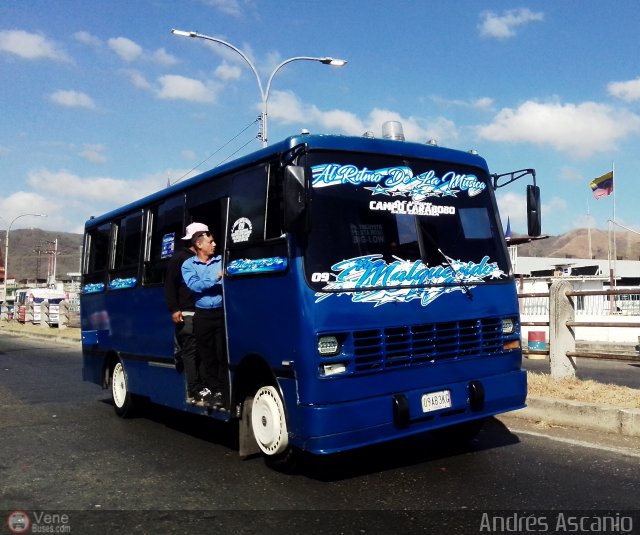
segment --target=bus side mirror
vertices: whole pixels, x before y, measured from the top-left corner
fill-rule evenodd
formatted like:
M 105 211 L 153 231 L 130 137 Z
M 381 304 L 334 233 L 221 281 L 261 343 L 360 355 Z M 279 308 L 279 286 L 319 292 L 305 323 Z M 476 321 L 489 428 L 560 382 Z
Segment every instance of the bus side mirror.
M 533 237 L 537 237 L 541 234 L 540 189 L 538 186 L 532 185 L 527 185 L 527 213 L 528 235 Z
M 283 212 L 284 210 L 283 222 L 284 230 L 293 232 L 300 231 L 305 231 L 307 228 L 307 204 L 306 189 L 305 168 L 301 166 L 297 166 L 289 165 L 284 168 L 283 185 Z

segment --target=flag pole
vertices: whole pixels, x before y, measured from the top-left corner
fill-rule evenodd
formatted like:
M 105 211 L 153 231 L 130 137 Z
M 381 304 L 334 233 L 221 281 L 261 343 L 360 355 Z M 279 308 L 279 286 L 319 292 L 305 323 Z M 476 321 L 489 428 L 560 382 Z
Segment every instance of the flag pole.
M 615 227 L 616 221 L 616 192 L 617 186 L 615 178 L 615 165 L 612 160 L 612 176 L 613 198 L 613 223 L 612 227 L 613 241 L 613 256 L 614 260 L 613 265 L 613 278 L 614 290 L 617 285 L 615 276 L 617 264 L 617 260 L 616 231 Z
M 593 259 L 592 250 L 591 226 L 590 217 L 590 208 L 589 199 L 587 196 L 587 223 L 588 245 L 588 254 L 589 259 Z

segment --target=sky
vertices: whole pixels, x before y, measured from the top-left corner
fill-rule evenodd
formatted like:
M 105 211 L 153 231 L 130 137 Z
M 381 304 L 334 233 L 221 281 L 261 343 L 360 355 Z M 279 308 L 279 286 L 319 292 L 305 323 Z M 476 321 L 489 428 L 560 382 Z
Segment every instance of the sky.
M 636 0 L 599 1 L 593 0 L 482 1 L 286 0 L 2 0 L 0 10 L 0 229 L 34 227 L 63 232 L 82 232 L 84 221 L 263 146 L 258 137 L 261 96 L 255 75 L 239 53 L 218 43 L 171 34 L 171 28 L 196 32 L 226 41 L 243 52 L 255 67 L 265 90 L 269 76 L 282 61 L 298 56 L 342 58 L 349 62 L 340 69 L 313 61 L 288 62 L 274 77 L 268 100 L 268 138 L 272 143 L 306 129 L 315 134 L 380 135 L 384 120 L 401 121 L 407 140 L 423 143 L 434 138 L 440 146 L 476 151 L 486 159 L 492 174 L 535 167 L 543 205 L 542 233 L 556 235 L 584 227 L 604 229 L 614 216 L 618 226 L 640 232 L 636 185 L 640 172 L 640 6 Z M 496 191 L 503 224 L 509 219 L 513 233 L 526 233 L 524 180 Z M 614 168 L 614 194 L 595 200 L 588 182 Z

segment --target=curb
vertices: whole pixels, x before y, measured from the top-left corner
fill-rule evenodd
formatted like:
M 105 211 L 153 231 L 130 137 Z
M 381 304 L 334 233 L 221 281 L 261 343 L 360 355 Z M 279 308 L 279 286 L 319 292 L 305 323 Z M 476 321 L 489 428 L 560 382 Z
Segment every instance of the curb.
M 81 344 L 81 338 L 80 334 L 76 337 L 72 337 L 62 336 L 47 332 L 39 333 L 31 331 L 26 331 L 7 329 L 1 329 L 0 334 L 5 334 L 11 336 L 53 341 L 62 343 Z
M 505 414 L 504 416 L 535 421 L 542 421 L 553 424 L 577 428 L 635 437 L 640 437 L 640 409 L 622 408 L 611 406 L 606 406 L 568 400 L 544 397 L 529 396 L 526 401 L 528 407 Z

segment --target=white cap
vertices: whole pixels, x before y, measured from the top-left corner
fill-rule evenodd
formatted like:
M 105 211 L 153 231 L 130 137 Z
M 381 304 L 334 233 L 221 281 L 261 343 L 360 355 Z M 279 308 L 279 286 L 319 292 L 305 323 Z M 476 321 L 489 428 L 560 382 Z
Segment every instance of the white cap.
M 207 225 L 200 223 L 194 222 L 186 227 L 186 235 L 181 239 L 188 240 L 192 239 L 193 235 L 198 232 L 209 232 L 209 229 Z

